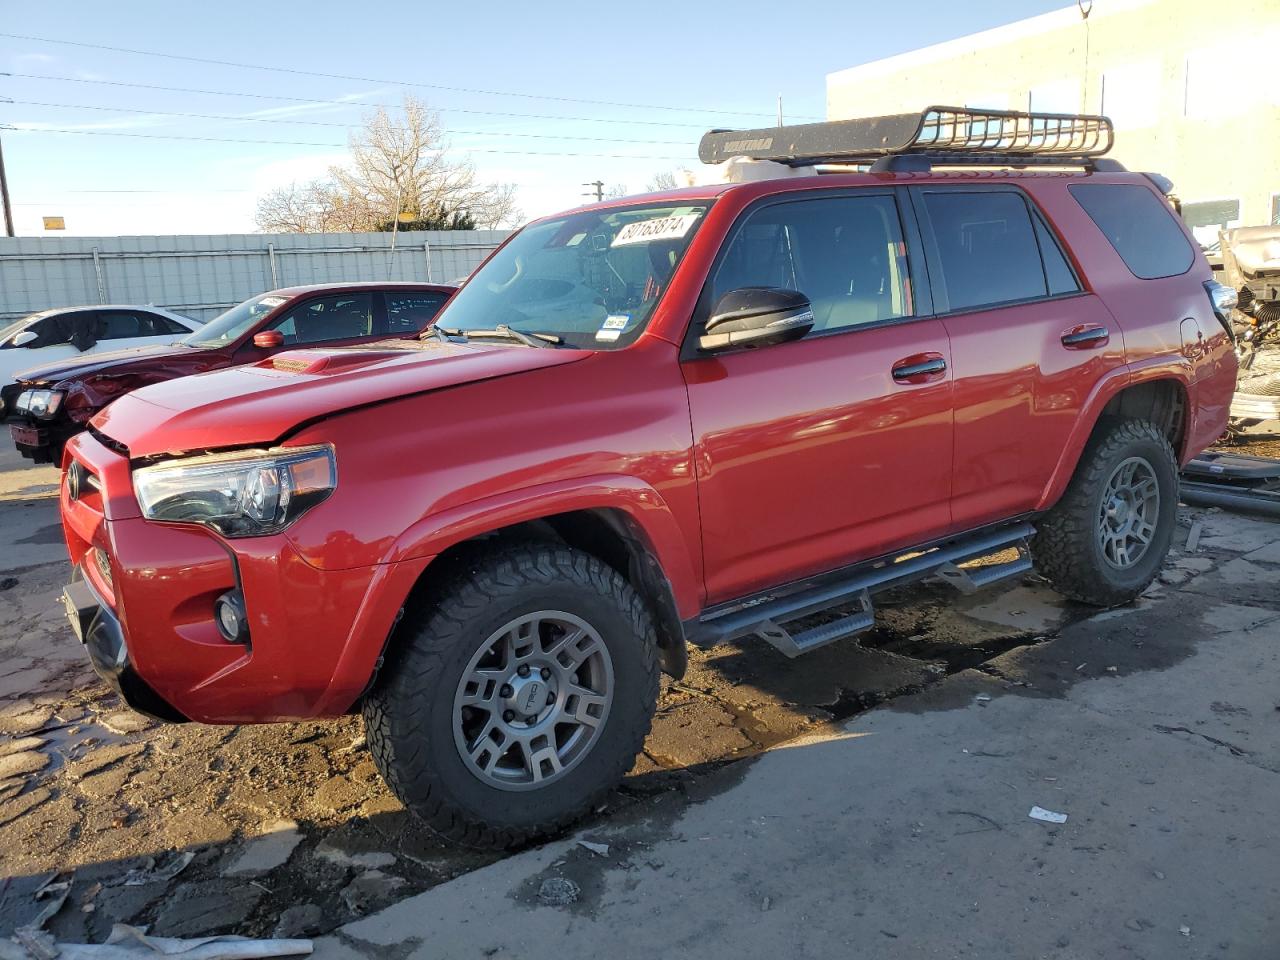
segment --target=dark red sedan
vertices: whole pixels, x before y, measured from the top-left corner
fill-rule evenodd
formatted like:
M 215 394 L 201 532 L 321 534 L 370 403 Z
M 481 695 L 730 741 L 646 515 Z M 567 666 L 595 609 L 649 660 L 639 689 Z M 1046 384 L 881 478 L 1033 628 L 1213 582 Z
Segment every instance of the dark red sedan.
M 83 429 L 94 415 L 114 399 L 145 385 L 230 366 L 257 362 L 282 350 L 305 345 L 336 346 L 415 336 L 424 329 L 458 288 L 454 286 L 405 282 L 328 284 L 285 288 L 258 295 L 234 307 L 174 344 L 97 354 L 70 362 L 53 363 L 22 371 L 3 391 L 3 406 L 15 444 L 23 456 L 38 463 L 58 462 L 66 439 Z

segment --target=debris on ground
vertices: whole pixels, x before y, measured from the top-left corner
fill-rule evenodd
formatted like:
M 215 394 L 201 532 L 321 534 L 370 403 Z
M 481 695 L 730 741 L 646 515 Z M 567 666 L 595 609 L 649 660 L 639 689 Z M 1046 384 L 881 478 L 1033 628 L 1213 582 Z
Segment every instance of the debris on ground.
M 173 879 L 190 865 L 196 854 L 189 851 L 178 854 L 176 852 L 164 866 L 158 866 L 154 858 L 147 857 L 142 865 L 129 871 L 121 882 L 126 886 L 140 886 L 155 882 L 166 882 Z
M 599 856 L 608 856 L 609 850 L 609 845 L 585 840 L 578 840 L 578 845 Z
M 1047 823 L 1060 824 L 1067 822 L 1068 816 L 1064 813 L 1060 813 L 1045 809 L 1039 806 L 1032 806 L 1028 816 L 1032 819 Z
M 575 903 L 581 894 L 581 889 L 578 884 L 568 878 L 560 877 L 551 877 L 542 881 L 537 895 L 540 902 L 550 906 L 565 906 Z
M 307 955 L 313 952 L 312 941 L 301 939 L 281 939 L 257 940 L 234 936 L 221 936 L 193 939 L 184 939 L 147 936 L 142 929 L 123 924 L 115 924 L 104 944 L 78 944 L 58 943 L 48 934 L 20 937 L 17 943 L 0 943 L 0 960 L 130 960 L 160 957 L 173 957 L 182 960 L 242 960 Z

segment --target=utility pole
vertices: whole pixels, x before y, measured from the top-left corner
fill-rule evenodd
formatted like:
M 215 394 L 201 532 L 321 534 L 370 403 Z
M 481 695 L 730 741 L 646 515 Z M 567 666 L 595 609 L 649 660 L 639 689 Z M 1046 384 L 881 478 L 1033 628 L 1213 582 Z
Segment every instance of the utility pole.
M 11 237 L 15 236 L 10 198 L 4 164 L 2 145 L 0 145 L 0 202 L 4 209 L 6 236 Z
M 582 184 L 584 186 L 593 188 L 591 192 L 584 193 L 583 196 L 589 197 L 594 195 L 597 202 L 603 202 L 604 181 L 598 180 Z

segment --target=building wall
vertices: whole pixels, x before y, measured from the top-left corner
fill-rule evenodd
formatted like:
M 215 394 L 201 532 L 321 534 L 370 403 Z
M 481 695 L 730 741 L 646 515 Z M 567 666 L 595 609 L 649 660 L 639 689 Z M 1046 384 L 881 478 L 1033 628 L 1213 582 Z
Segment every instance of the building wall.
M 326 234 L 0 238 L 0 324 L 50 307 L 106 303 L 152 304 L 200 320 L 208 320 L 237 303 L 274 288 L 315 283 L 370 280 L 410 280 L 449 283 L 468 275 L 511 231 L 405 231 L 396 235 L 394 250 L 390 233 L 348 233 Z
M 1075 6 L 831 74 L 827 78 L 827 112 L 830 119 L 912 112 L 932 104 L 1108 114 L 1116 126 L 1116 143 L 1111 155 L 1133 170 L 1160 172 L 1170 178 L 1189 212 L 1211 220 L 1232 209 L 1230 204 L 1198 207 L 1201 202 L 1239 200 L 1239 222 L 1250 226 L 1280 219 L 1280 0 L 1228 0 L 1210 5 L 1201 0 L 1096 0 L 1086 21 Z M 1199 233 L 1203 241 L 1216 233 L 1216 225 Z

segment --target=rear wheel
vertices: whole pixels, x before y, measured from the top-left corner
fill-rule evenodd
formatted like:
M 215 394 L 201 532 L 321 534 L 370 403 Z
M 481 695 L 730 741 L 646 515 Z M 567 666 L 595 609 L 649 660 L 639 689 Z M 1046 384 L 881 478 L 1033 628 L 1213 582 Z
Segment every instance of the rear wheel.
M 655 633 L 645 604 L 620 575 L 593 556 L 562 546 L 534 544 L 507 549 L 479 560 L 441 590 L 441 598 L 402 626 L 402 647 L 363 706 L 369 743 L 381 774 L 402 802 L 432 829 L 450 839 L 470 845 L 508 847 L 556 832 L 583 814 L 623 776 L 642 747 L 656 705 L 658 678 Z
M 1090 442 L 1063 497 L 1040 522 L 1030 545 L 1037 570 L 1062 594 L 1090 605 L 1109 607 L 1128 602 L 1140 595 L 1156 577 L 1168 550 L 1176 520 L 1178 490 L 1177 463 L 1168 441 L 1156 426 L 1146 421 L 1128 420 L 1106 423 Z

